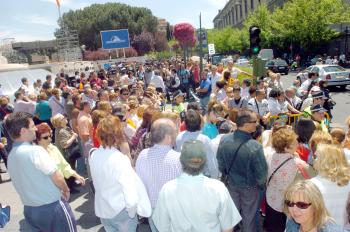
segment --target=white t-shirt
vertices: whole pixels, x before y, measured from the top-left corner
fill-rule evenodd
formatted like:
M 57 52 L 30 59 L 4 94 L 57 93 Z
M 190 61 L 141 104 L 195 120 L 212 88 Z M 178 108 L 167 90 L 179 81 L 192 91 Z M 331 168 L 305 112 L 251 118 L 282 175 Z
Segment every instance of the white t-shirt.
M 115 148 L 106 148 L 101 147 L 93 152 L 92 153 L 89 159 L 90 169 L 92 178 L 96 192 L 95 193 L 95 213 L 98 218 L 110 219 L 119 214 L 125 207 L 130 216 L 135 216 L 138 202 L 138 196 L 136 183 L 134 178 L 136 174 L 132 167 L 128 157 Z
M 215 73 L 215 74 L 214 76 L 211 72 L 209 75 L 211 82 L 212 86 L 212 90 L 215 90 L 216 88 L 216 82 L 220 80 L 221 79 L 221 75 L 219 73 Z
M 156 88 L 162 88 L 163 92 L 165 92 L 165 85 L 162 77 L 161 76 L 153 75 L 151 79 L 150 83 L 154 84 Z
M 254 98 L 253 98 L 248 101 L 248 109 L 252 111 L 261 116 L 261 117 L 265 115 L 269 112 L 268 107 L 268 101 L 265 99 L 264 99 L 260 102 Z
M 196 232 L 220 232 L 223 230 L 231 229 L 242 219 L 227 189 L 223 183 L 217 180 L 206 177 L 202 174 L 194 176 L 184 173 L 176 179 L 172 180 L 165 184 L 160 192 L 157 204 L 152 217 L 153 221 L 159 231 L 174 232 L 183 232 L 187 231 Z

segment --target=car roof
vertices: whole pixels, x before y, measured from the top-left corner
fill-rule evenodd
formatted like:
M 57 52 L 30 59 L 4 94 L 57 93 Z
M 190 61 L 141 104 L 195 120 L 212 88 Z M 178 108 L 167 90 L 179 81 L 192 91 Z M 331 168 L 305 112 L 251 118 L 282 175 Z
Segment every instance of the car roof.
M 308 67 L 314 66 L 319 67 L 327 67 L 334 66 L 338 66 L 340 65 L 332 64 L 319 64 L 317 65 L 312 65 Z

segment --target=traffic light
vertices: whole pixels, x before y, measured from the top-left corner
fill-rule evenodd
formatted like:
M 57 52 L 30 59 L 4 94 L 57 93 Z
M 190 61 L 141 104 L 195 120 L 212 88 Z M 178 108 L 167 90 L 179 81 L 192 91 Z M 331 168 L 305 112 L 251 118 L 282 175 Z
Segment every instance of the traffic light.
M 260 51 L 261 50 L 260 43 L 261 42 L 260 35 L 261 31 L 259 27 L 255 26 L 251 26 L 249 29 L 250 41 L 250 48 L 251 52 L 253 55 L 257 55 Z

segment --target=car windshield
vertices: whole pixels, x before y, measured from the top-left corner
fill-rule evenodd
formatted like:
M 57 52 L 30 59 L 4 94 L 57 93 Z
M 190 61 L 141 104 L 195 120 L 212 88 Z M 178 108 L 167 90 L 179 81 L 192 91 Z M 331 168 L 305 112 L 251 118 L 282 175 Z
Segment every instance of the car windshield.
M 286 66 L 287 65 L 286 61 L 282 60 L 274 60 L 275 65 L 281 65 Z
M 345 69 L 340 66 L 327 66 L 323 68 L 325 72 L 337 72 L 346 71 Z
M 303 71 L 307 72 L 310 72 L 312 68 L 312 66 L 309 67 Z

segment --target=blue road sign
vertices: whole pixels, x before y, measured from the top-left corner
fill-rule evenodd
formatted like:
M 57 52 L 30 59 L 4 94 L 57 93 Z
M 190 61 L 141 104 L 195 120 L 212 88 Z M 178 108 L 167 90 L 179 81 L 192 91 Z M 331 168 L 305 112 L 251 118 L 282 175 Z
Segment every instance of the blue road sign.
M 114 49 L 129 48 L 130 46 L 129 34 L 128 29 L 123 29 L 119 30 L 100 31 L 101 36 L 102 46 L 103 49 Z

